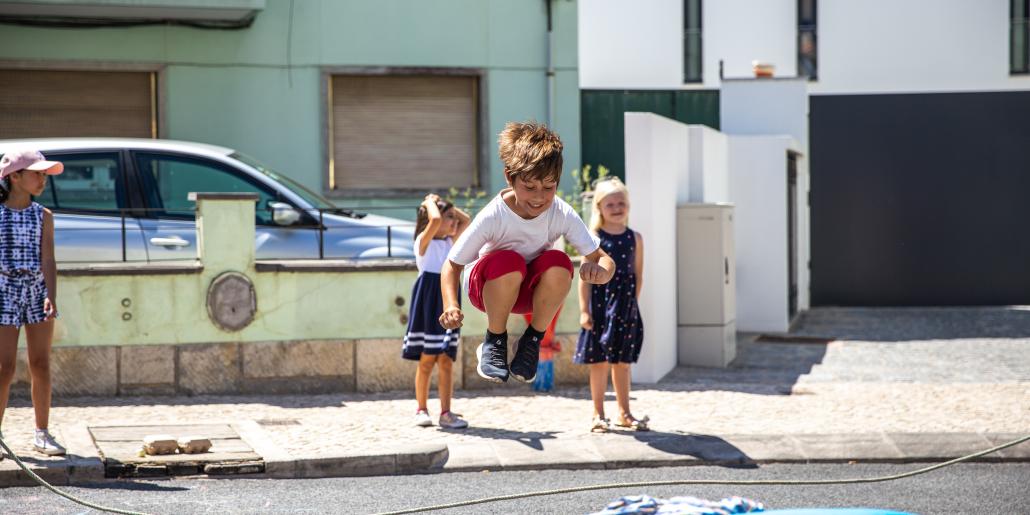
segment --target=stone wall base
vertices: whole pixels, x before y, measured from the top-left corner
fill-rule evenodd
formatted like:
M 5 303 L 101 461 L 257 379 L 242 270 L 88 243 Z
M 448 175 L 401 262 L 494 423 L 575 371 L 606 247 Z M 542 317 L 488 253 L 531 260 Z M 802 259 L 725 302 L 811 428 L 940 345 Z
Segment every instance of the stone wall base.
M 53 347 L 51 357 L 51 374 L 54 397 L 99 396 L 128 396 L 226 394 L 310 394 L 314 393 L 412 391 L 416 362 L 402 359 L 400 339 L 359 339 L 355 340 L 306 340 L 300 341 L 127 346 Z M 455 389 L 475 389 L 529 387 L 520 383 L 494 384 L 477 376 L 475 350 L 480 342 L 480 337 L 463 337 L 453 370 Z M 587 367 L 572 364 L 571 357 L 575 349 L 576 335 L 557 335 L 563 350 L 554 357 L 555 383 L 561 385 L 587 385 L 589 377 Z M 26 351 L 19 348 L 15 380 L 10 393 L 13 397 L 29 398 L 30 382 Z M 435 371 L 432 388 L 437 388 Z

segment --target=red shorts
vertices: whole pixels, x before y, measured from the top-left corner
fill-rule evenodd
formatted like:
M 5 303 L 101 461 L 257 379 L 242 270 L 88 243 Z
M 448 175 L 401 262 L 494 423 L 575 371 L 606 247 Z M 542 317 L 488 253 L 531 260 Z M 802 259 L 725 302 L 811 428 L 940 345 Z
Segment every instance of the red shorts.
M 516 301 L 511 313 L 523 314 L 532 313 L 533 292 L 543 273 L 551 267 L 561 267 L 567 269 L 571 276 L 574 272 L 570 258 L 564 252 L 552 249 L 544 252 L 535 259 L 527 263 L 521 255 L 511 250 L 502 250 L 493 252 L 479 259 L 469 273 L 469 297 L 472 304 L 478 309 L 485 312 L 482 297 L 483 288 L 486 282 L 511 272 L 520 272 L 523 278 Z

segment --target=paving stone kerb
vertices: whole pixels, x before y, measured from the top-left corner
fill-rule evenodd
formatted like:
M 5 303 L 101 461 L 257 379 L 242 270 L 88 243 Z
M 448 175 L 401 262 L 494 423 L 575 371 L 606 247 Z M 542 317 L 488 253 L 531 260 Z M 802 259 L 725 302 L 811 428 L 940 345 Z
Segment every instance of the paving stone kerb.
M 565 387 L 544 395 L 518 383 L 490 389 L 459 391 L 452 406 L 472 423 L 468 430 L 456 431 L 413 427 L 414 399 L 405 393 L 268 396 L 126 397 L 56 399 L 50 425 L 64 439 L 75 425 L 247 422 L 265 441 L 261 456 L 279 465 L 279 477 L 319 474 L 338 463 L 376 460 L 380 474 L 414 462 L 405 446 L 422 444 L 423 465 L 435 470 L 467 470 L 489 468 L 596 467 L 699 462 L 737 453 L 755 461 L 878 459 L 896 461 L 937 460 L 977 451 L 1030 433 L 1030 309 L 975 310 L 1009 331 L 982 338 L 969 336 L 981 327 L 980 318 L 962 310 L 815 310 L 807 314 L 797 332 L 832 336 L 833 319 L 842 318 L 850 337 L 827 344 L 765 343 L 752 341 L 756 335 L 741 335 L 737 360 L 727 369 L 678 368 L 656 385 L 634 385 L 632 406 L 636 415 L 650 414 L 654 431 L 648 435 L 625 433 L 594 435 L 588 432 L 591 410 L 587 387 Z M 32 411 L 26 400 L 14 400 L 3 424 L 4 435 L 21 455 L 36 457 L 31 449 Z M 1030 443 L 1001 451 L 994 459 L 1030 459 Z M 918 324 L 926 324 L 927 340 L 911 337 Z M 878 322 L 886 318 L 899 325 L 895 334 Z M 614 400 L 609 393 L 606 409 L 615 414 Z M 432 414 L 440 413 L 436 399 L 429 401 Z M 446 447 L 446 460 L 440 463 L 440 449 Z M 38 463 L 55 464 L 57 460 L 40 458 Z M 13 465 L 5 459 L 0 471 Z

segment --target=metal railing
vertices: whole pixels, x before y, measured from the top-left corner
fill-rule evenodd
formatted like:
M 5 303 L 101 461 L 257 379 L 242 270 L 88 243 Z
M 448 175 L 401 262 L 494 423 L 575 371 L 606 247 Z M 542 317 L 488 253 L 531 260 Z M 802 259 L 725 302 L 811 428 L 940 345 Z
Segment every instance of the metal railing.
M 95 210 L 93 209 L 56 209 L 55 243 L 58 256 L 62 255 L 62 245 L 73 253 L 75 248 L 95 246 L 93 255 L 104 255 L 109 251 L 112 258 L 98 259 L 60 259 L 64 263 L 117 262 L 113 254 L 118 253 L 122 262 L 178 261 L 196 259 L 196 255 L 155 258 L 147 246 L 162 247 L 147 239 L 147 232 L 168 233 L 168 227 L 148 227 L 148 225 L 171 221 L 180 223 L 195 222 L 196 208 L 170 210 L 163 208 L 138 209 L 126 208 Z M 407 253 L 397 256 L 396 243 L 410 249 L 412 244 L 396 239 L 403 233 L 408 241 L 415 222 L 378 225 L 362 224 L 360 220 L 366 216 L 353 210 L 342 208 L 306 209 L 299 222 L 289 226 L 258 224 L 255 229 L 259 233 L 265 228 L 302 231 L 317 230 L 315 241 L 286 249 L 282 256 L 259 254 L 258 259 L 363 259 L 360 253 L 385 247 L 385 258 L 411 258 Z M 87 217 L 104 217 L 103 226 L 95 227 L 67 226 L 69 219 L 61 220 L 64 216 Z M 77 241 L 64 237 L 71 233 L 97 233 L 118 231 L 118 248 L 112 238 L 90 237 Z M 338 215 L 353 219 L 354 225 L 327 223 L 327 216 Z M 343 253 L 338 247 L 330 251 L 330 243 L 346 242 L 354 239 L 354 244 Z M 137 232 L 141 233 L 141 249 L 130 243 Z M 147 212 L 155 212 L 166 216 L 158 218 L 146 217 Z M 86 219 L 75 225 L 89 225 L 91 221 Z M 268 220 L 272 219 L 272 208 L 267 208 Z M 339 235 L 338 239 L 328 238 L 330 234 Z M 313 252 L 312 244 L 317 245 L 317 255 Z M 382 259 L 381 254 L 367 259 Z M 376 239 L 385 244 L 377 244 Z M 345 233 L 352 231 L 353 236 Z M 166 247 L 173 253 L 172 247 Z

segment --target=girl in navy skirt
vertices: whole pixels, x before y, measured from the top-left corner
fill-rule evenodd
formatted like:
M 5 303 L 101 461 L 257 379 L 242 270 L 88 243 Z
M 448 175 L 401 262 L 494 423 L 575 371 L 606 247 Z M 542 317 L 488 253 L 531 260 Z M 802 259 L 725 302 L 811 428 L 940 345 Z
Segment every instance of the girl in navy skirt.
M 48 428 L 51 399 L 50 352 L 57 309 L 56 304 L 56 267 L 54 255 L 54 228 L 52 212 L 32 200 L 42 194 L 46 186 L 48 176 L 63 173 L 63 163 L 46 160 L 40 152 L 34 150 L 8 151 L 0 160 L 0 422 L 7 404 L 10 386 L 14 376 L 20 327 L 25 326 L 31 387 L 31 394 L 35 415 L 34 450 L 46 455 L 64 455 L 66 450 L 50 435 Z M 0 450 L 0 460 L 5 456 Z
M 441 407 L 441 414 L 438 421 L 440 426 L 446 428 L 465 428 L 469 424 L 458 414 L 449 410 L 453 391 L 452 365 L 457 356 L 457 351 L 460 335 L 458 329 L 444 329 L 438 321 L 443 309 L 441 290 L 440 271 L 454 242 L 469 225 L 470 217 L 457 207 L 434 194 L 426 196 L 418 210 L 415 234 L 414 250 L 419 274 L 412 291 L 407 332 L 404 339 L 402 358 L 418 361 L 415 378 L 415 390 L 418 407 L 415 418 L 415 424 L 422 427 L 432 426 L 432 421 L 427 406 L 433 365 L 439 365 L 438 376 L 438 390 Z
M 612 424 L 605 416 L 604 399 L 610 369 L 620 415 L 614 423 L 618 427 L 640 431 L 648 431 L 648 417 L 637 419 L 631 413 L 629 405 L 630 365 L 638 360 L 643 339 L 643 325 L 637 304 L 643 278 L 643 240 L 640 234 L 628 228 L 628 192 L 624 184 L 616 177 L 598 183 L 595 187 L 590 228 L 600 239 L 602 249 L 616 261 L 616 273 L 608 284 L 591 285 L 581 281 L 579 290 L 581 330 L 573 362 L 590 365 L 590 387 L 594 410 L 591 432 L 608 432 Z

